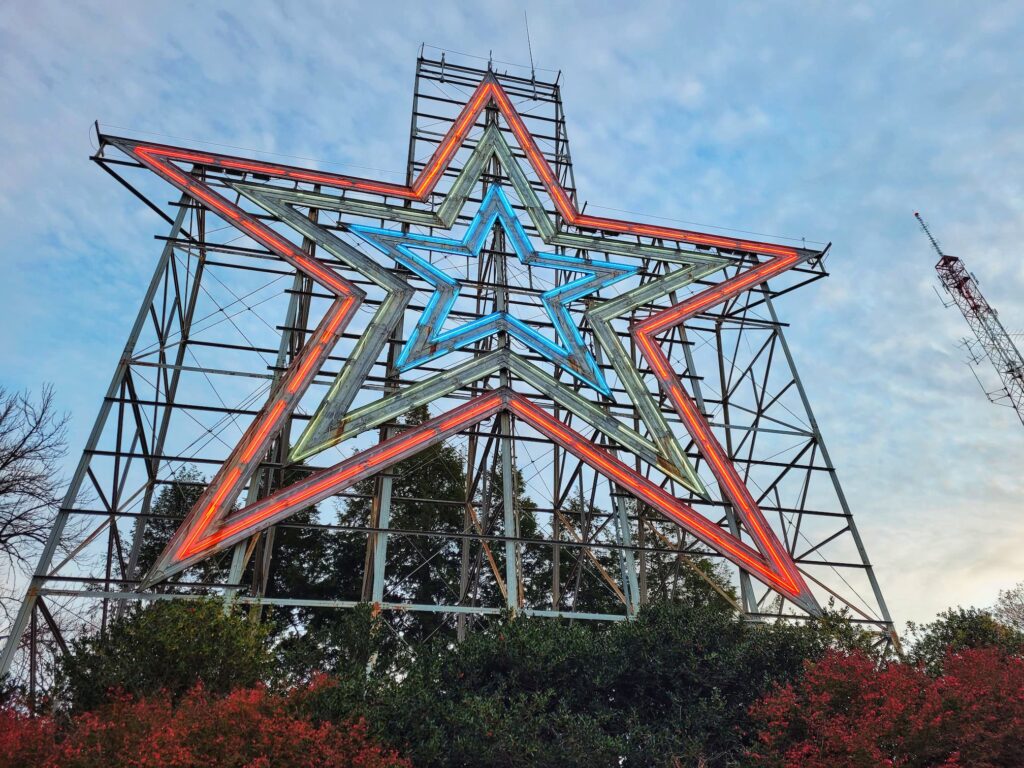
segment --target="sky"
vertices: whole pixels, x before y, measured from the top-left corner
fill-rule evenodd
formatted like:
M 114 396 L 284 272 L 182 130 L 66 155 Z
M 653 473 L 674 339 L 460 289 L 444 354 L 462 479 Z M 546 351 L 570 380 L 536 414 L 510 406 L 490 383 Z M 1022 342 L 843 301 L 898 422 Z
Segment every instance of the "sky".
M 828 277 L 779 305 L 801 375 L 895 621 L 927 621 L 946 606 L 993 604 L 998 592 L 1024 579 L 1024 429 L 1011 410 L 988 403 L 957 345 L 968 326 L 936 296 L 935 257 L 911 214 L 921 209 L 947 251 L 964 258 L 1009 331 L 1024 329 L 1024 105 L 1024 7 L 1019 3 L 599 3 L 244 3 L 0 2 L 0 264 L 0 386 L 15 390 L 54 385 L 58 406 L 71 415 L 70 446 L 73 456 L 84 444 L 158 254 L 156 217 L 91 162 L 93 120 L 116 133 L 176 137 L 169 143 L 216 142 L 260 158 L 269 153 L 384 171 L 404 169 L 415 57 L 422 45 L 520 65 L 530 61 L 523 13 L 528 14 L 534 64 L 543 76 L 560 69 L 577 185 L 590 213 L 639 212 L 694 224 L 833 244 Z

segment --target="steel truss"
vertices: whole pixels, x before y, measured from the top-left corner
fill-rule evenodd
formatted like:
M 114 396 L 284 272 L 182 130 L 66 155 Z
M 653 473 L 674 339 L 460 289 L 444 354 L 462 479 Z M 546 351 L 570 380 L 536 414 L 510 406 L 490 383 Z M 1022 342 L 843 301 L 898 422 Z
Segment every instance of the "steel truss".
M 224 566 L 212 583 L 194 576 L 166 582 L 167 571 L 140 572 L 140 552 L 157 496 L 189 464 L 212 477 L 276 392 L 293 362 L 309 354 L 330 297 L 314 280 L 186 192 L 167 203 L 167 184 L 145 171 L 134 140 L 102 134 L 95 161 L 167 222 L 160 258 L 7 646 L 4 669 L 19 655 L 33 671 L 41 632 L 65 646 L 55 601 L 101 629 L 121 606 L 140 600 L 192 599 L 216 589 L 244 603 L 311 609 L 347 608 L 369 600 L 393 618 L 397 630 L 423 612 L 444 617 L 438 625 L 462 636 L 478 621 L 503 612 L 600 620 L 628 619 L 645 603 L 671 594 L 684 571 L 704 575 L 700 561 L 721 561 L 734 575 L 735 591 L 720 594 L 753 620 L 804 619 L 830 600 L 849 611 L 849 619 L 891 639 L 893 624 L 794 363 L 776 307 L 782 296 L 826 276 L 823 252 L 795 249 L 791 267 L 650 335 L 693 399 L 814 597 L 789 598 L 656 510 L 660 493 L 749 544 L 751 532 L 693 439 L 631 329 L 664 307 L 770 264 L 770 249 L 681 243 L 627 231 L 595 239 L 592 228 L 575 226 L 551 199 L 511 123 L 491 104 L 422 205 L 296 179 L 289 183 L 215 160 L 192 162 L 182 177 L 216 191 L 286 237 L 301 235 L 301 252 L 335 268 L 366 294 L 363 305 L 292 415 L 270 429 L 244 496 L 245 509 L 266 507 L 300 460 L 305 471 L 343 466 L 354 450 L 384 453 L 425 429 L 464 457 L 465 500 L 425 500 L 461 508 L 462 526 L 394 528 L 390 515 L 397 504 L 391 460 L 370 467 L 372 494 L 348 485 L 325 496 L 310 521 L 275 520 L 211 555 Z M 595 342 L 595 364 L 609 390 L 601 396 L 543 354 L 519 344 L 508 327 L 445 357 L 402 371 L 398 355 L 427 304 L 424 289 L 402 293 L 411 272 L 358 240 L 353 224 L 427 238 L 466 228 L 488 189 L 505 189 L 527 236 L 557 256 L 597 264 L 627 260 L 635 271 L 630 286 L 606 286 L 567 307 L 584 340 Z M 406 184 L 418 179 L 477 89 L 491 77 L 512 102 L 572 205 L 578 202 L 559 84 L 420 56 L 416 71 Z M 554 336 L 558 324 L 536 310 L 540 295 L 563 288 L 570 279 L 518 261 L 507 232 L 495 226 L 475 259 L 430 251 L 424 258 L 464 277 L 451 317 L 524 313 L 539 332 Z M 267 586 L 279 531 L 298 530 L 364 541 L 365 558 L 359 589 L 327 597 L 274 594 Z M 400 540 L 413 543 L 421 561 L 412 569 L 433 568 L 440 553 L 458 552 L 458 572 L 448 574 L 448 600 L 424 604 L 411 599 L 389 551 Z M 345 404 L 318 406 L 333 377 L 350 365 L 390 311 L 398 317 Z M 57 545 L 69 521 L 86 521 L 86 532 L 68 556 L 56 561 Z M 367 519 L 338 521 L 331 506 L 355 499 L 370 502 Z M 601 451 L 598 459 L 558 437 L 558 423 L 577 431 Z M 421 402 L 435 419 L 413 429 L 399 429 L 401 414 Z M 628 490 L 606 467 L 617 461 L 645 479 Z M 475 403 L 493 403 L 453 429 L 443 424 Z M 521 509 L 520 489 L 532 498 L 536 508 Z M 532 536 L 520 531 L 525 516 L 533 516 Z M 525 488 L 513 487 L 517 468 Z

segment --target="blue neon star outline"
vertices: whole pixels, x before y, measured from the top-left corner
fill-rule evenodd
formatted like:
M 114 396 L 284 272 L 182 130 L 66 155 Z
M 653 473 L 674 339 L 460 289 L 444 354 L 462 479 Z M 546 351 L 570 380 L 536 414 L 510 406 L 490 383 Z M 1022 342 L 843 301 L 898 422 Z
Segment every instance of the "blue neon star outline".
M 556 254 L 540 254 L 535 250 L 500 186 L 492 185 L 461 240 L 437 237 L 351 224 L 349 231 L 412 271 L 435 289 L 396 361 L 397 368 L 402 371 L 411 369 L 494 334 L 505 332 L 570 374 L 603 394 L 610 395 L 610 389 L 568 311 L 568 304 L 635 274 L 637 267 L 611 262 L 599 262 Z M 443 252 L 478 257 L 496 221 L 501 224 L 520 262 L 527 266 L 563 269 L 583 276 L 543 293 L 540 298 L 554 326 L 560 344 L 553 342 L 506 311 L 494 312 L 445 331 L 443 327 L 460 292 L 461 283 L 414 253 L 413 249 Z

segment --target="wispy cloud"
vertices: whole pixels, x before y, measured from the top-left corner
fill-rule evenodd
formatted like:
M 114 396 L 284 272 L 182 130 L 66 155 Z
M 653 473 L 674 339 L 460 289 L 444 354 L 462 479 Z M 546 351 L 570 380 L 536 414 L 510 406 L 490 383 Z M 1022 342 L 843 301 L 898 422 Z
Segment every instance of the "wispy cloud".
M 950 603 L 989 603 L 998 589 L 1023 577 L 1024 432 L 1010 412 L 988 405 L 954 346 L 967 327 L 934 296 L 931 255 L 910 214 L 920 206 L 950 251 L 965 257 L 1009 327 L 1023 329 L 1024 131 L 1022 9 L 1014 2 L 968 6 L 803 3 L 733 6 L 723 10 L 665 2 L 632 7 L 604 3 L 527 5 L 536 65 L 561 70 L 580 192 L 594 204 L 740 229 L 835 242 L 830 278 L 780 306 L 817 415 L 897 619 L 923 619 Z M 4 384 L 19 388 L 50 380 L 74 418 L 74 441 L 80 446 L 107 382 L 155 256 L 154 218 L 88 162 L 90 122 L 381 169 L 403 169 L 414 54 L 422 41 L 499 60 L 526 61 L 527 50 L 521 9 L 483 9 L 460 3 L 138 4 L 36 2 L 0 6 L 0 134 L 5 152 L 0 187 L 4 280 L 0 282 L 0 349 Z

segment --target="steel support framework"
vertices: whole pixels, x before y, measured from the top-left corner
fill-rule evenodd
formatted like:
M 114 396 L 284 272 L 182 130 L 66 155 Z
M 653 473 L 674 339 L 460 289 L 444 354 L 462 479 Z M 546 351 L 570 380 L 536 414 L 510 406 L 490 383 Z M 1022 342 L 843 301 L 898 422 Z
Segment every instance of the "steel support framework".
M 137 141 L 102 134 L 95 161 L 163 219 L 170 228 L 151 282 L 3 654 L 3 665 L 34 670 L 37 633 L 51 633 L 64 646 L 54 601 L 101 629 L 119 607 L 138 600 L 192 599 L 216 589 L 244 603 L 311 609 L 347 608 L 371 600 L 400 628 L 421 612 L 444 616 L 438 626 L 464 637 L 475 623 L 503 612 L 600 620 L 628 619 L 649 601 L 672 595 L 684 569 L 704 576 L 700 561 L 722 562 L 732 574 L 736 592 L 718 591 L 752 620 L 802 620 L 832 600 L 851 620 L 892 639 L 893 624 L 795 365 L 776 307 L 784 295 L 826 276 L 823 252 L 714 237 L 666 238 L 656 226 L 599 232 L 607 220 L 565 213 L 578 204 L 559 83 L 422 56 L 417 63 L 405 184 L 412 188 L 464 114 L 466 103 L 492 80 L 521 116 L 519 129 L 495 99 L 480 113 L 421 204 L 394 194 L 399 182 L 381 182 L 381 194 L 331 189 L 313 177 L 279 178 L 218 159 L 179 162 L 183 193 L 168 203 L 168 185 L 149 172 Z M 307 522 L 273 518 L 185 558 L 178 570 L 211 556 L 225 567 L 217 581 L 165 580 L 170 571 L 139 572 L 140 549 L 156 496 L 189 464 L 213 477 L 284 389 L 282 377 L 318 352 L 320 320 L 333 312 L 331 291 L 301 268 L 304 258 L 328 265 L 365 297 L 308 387 L 251 448 L 252 480 L 238 479 L 243 511 L 273 508 L 290 470 L 343 473 L 352 461 L 366 466 L 312 499 L 320 512 Z M 394 243 L 425 243 L 420 259 L 460 275 L 461 292 L 450 316 L 463 319 L 499 312 L 557 338 L 560 318 L 537 310 L 547 296 L 563 297 L 575 333 L 589 346 L 608 392 L 601 392 L 516 337 L 517 326 L 507 323 L 447 356 L 402 369 L 402 350 L 428 306 L 429 291 L 404 262 L 389 260 L 358 236 L 359 228 L 392 231 Z M 360 589 L 326 598 L 268 593 L 276 529 L 301 529 L 366 543 Z M 464 458 L 465 500 L 425 500 L 461 508 L 461 527 L 394 528 L 391 513 L 401 503 L 388 468 L 411 454 L 397 451 L 417 434 L 452 447 Z M 581 301 L 565 296 L 573 271 L 544 275 L 540 262 L 517 259 L 516 236 L 494 223 L 475 256 L 436 251 L 436 239 L 472 226 L 474 209 L 504 189 L 525 237 L 568 265 L 631 264 L 630 285 L 605 284 Z M 716 545 L 715 531 L 677 525 L 666 511 L 674 505 L 755 553 L 752 525 L 768 525 L 810 593 L 789 597 Z M 417 603 L 403 586 L 411 574 L 389 560 L 389 546 L 411 541 L 424 569 L 455 550 L 459 566 L 444 601 Z M 297 238 L 288 261 L 256 236 L 244 238 L 229 216 L 187 190 L 208 188 L 281 237 Z M 687 432 L 687 408 L 706 422 L 746 489 L 741 494 Z M 356 500 L 370 503 L 368 519 L 339 521 L 330 506 Z M 58 563 L 57 546 L 69 521 L 85 522 L 85 533 Z M 427 405 L 433 420 L 403 432 L 397 419 L 415 405 Z M 522 141 L 526 130 L 554 176 L 545 179 Z M 693 309 L 668 318 L 664 307 L 688 305 Z M 352 483 L 373 477 L 369 498 Z M 712 304 L 699 298 L 734 285 Z M 519 491 L 533 498 L 533 509 L 520 508 Z M 531 516 L 533 536 L 522 535 L 523 516 Z M 513 487 L 517 469 L 525 487 Z

